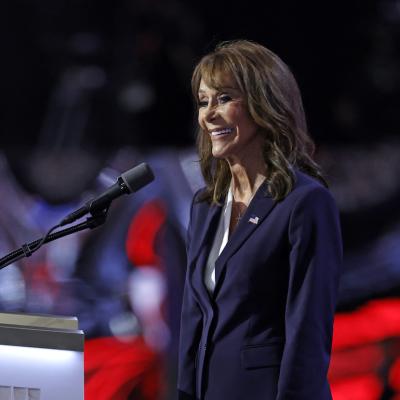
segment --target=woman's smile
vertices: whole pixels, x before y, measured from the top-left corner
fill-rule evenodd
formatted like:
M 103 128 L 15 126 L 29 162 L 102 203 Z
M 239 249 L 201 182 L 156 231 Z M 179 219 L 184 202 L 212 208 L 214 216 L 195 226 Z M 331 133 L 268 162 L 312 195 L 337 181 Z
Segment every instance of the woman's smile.
M 232 128 L 223 128 L 221 129 L 217 129 L 210 132 L 210 135 L 213 137 L 217 137 L 229 135 L 233 133 L 234 131 L 234 129 Z

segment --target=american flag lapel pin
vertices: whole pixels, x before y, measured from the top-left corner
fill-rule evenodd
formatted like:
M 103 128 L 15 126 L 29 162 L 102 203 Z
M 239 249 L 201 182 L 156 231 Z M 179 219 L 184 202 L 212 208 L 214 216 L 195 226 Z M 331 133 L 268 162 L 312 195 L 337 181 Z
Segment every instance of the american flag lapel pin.
M 254 224 L 257 225 L 259 221 L 259 217 L 258 217 L 254 215 L 249 218 L 249 222 Z

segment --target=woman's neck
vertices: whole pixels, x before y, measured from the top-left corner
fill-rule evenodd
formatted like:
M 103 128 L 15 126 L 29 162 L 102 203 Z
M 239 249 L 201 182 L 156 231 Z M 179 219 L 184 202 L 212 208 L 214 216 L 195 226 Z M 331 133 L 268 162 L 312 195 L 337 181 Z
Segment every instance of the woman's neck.
M 232 193 L 235 200 L 248 204 L 257 190 L 264 181 L 266 177 L 266 168 L 263 161 L 257 163 L 253 161 L 244 166 L 243 163 L 229 163 L 232 177 Z

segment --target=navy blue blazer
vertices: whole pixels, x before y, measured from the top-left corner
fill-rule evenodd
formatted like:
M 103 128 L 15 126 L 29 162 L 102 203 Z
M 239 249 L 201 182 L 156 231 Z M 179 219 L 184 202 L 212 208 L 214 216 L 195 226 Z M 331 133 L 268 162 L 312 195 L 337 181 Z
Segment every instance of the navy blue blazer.
M 188 262 L 182 307 L 178 375 L 178 396 L 180 400 L 245 400 L 327 400 L 332 398 L 327 378 L 330 357 L 334 314 L 337 297 L 339 274 L 342 257 L 342 245 L 337 207 L 329 191 L 311 177 L 297 171 L 295 187 L 284 200 L 277 202 L 267 195 L 267 187 L 265 183 L 259 188 L 245 213 L 216 262 L 216 284 L 214 293 L 210 296 L 204 284 L 204 269 L 218 224 L 222 207 L 198 201 L 196 194 L 192 205 L 187 246 Z

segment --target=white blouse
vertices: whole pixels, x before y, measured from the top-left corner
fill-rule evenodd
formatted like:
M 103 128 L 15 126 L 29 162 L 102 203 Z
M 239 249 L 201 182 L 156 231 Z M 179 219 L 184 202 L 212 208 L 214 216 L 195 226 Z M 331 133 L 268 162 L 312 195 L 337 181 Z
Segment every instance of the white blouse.
M 229 235 L 229 231 L 232 208 L 232 202 L 233 198 L 231 188 L 230 188 L 226 197 L 226 199 L 221 215 L 216 233 L 214 239 L 213 243 L 206 265 L 204 276 L 204 282 L 207 289 L 210 294 L 212 294 L 214 290 L 215 286 L 215 262 L 223 250 L 228 241 Z

